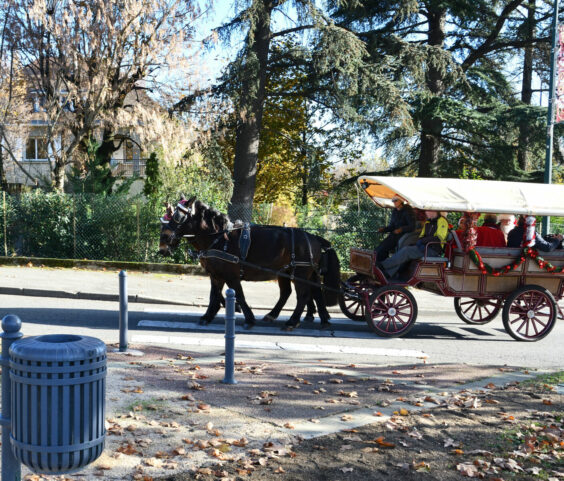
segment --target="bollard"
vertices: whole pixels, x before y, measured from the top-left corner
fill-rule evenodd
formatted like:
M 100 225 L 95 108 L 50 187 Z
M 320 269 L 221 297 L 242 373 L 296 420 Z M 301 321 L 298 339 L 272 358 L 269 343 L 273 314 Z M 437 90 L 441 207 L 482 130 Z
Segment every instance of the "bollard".
M 127 282 L 127 273 L 123 269 L 119 274 L 119 352 L 126 352 L 128 347 L 128 305 Z
M 2 427 L 2 448 L 1 479 L 7 481 L 21 481 L 21 465 L 12 452 L 10 444 L 11 430 L 11 388 L 9 362 L 9 348 L 16 340 L 20 339 L 23 335 L 20 331 L 21 327 L 21 320 L 16 315 L 6 315 L 2 320 L 2 328 L 3 332 L 0 336 L 2 339 L 2 351 L 0 359 L 0 363 L 2 367 L 2 377 L 1 381 L 2 387 L 2 415 L 0 418 L 0 423 Z
M 235 332 L 235 291 L 232 289 L 227 289 L 226 294 L 226 304 L 225 327 L 225 376 L 222 382 L 228 384 L 236 384 L 237 382 L 234 378 L 234 354 Z

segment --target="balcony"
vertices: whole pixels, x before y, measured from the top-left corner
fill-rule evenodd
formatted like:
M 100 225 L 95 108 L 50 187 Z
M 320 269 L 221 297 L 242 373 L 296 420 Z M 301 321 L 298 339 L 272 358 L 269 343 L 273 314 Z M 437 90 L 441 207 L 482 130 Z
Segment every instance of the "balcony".
M 135 175 L 142 177 L 145 177 L 146 158 L 142 159 L 112 159 L 112 175 L 115 177 L 131 177 Z

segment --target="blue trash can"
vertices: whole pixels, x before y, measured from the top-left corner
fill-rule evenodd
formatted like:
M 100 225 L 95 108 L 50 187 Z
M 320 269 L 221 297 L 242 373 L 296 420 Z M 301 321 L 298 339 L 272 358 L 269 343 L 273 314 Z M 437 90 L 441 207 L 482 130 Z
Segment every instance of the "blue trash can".
M 105 438 L 105 388 L 107 368 L 106 347 L 102 341 L 92 337 L 73 335 L 45 335 L 26 338 L 13 343 L 10 349 L 10 373 L 12 394 L 11 415 L 12 449 L 16 458 L 34 472 L 44 474 L 61 474 L 75 472 L 97 459 L 103 451 Z

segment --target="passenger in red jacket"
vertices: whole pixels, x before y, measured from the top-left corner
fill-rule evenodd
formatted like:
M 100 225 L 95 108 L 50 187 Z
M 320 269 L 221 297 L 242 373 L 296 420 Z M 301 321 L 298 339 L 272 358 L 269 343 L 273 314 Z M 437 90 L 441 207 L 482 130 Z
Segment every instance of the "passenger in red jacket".
M 503 233 L 497 225 L 497 218 L 495 214 L 485 214 L 484 221 L 482 226 L 477 227 L 477 239 L 476 246 L 501 247 L 506 247 L 506 242 L 505 237 Z

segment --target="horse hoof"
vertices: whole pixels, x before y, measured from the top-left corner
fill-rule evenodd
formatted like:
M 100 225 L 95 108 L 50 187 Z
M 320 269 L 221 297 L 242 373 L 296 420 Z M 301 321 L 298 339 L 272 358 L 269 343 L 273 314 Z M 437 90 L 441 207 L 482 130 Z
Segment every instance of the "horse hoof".
M 275 318 L 272 316 L 268 314 L 264 316 L 263 319 L 264 322 L 269 322 L 271 323 L 275 321 Z
M 286 331 L 290 331 L 300 326 L 300 322 L 295 322 L 287 321 L 282 329 L 282 330 Z
M 244 323 L 243 328 L 246 330 L 250 330 L 254 327 L 254 323 L 246 323 L 248 322 Z
M 332 324 L 329 322 L 323 322 L 325 323 L 321 323 L 320 328 L 322 330 L 327 330 L 332 329 Z
M 203 317 L 201 319 L 200 317 L 198 324 L 203 326 L 208 325 L 211 321 L 212 320 L 207 318 Z
M 314 322 L 314 316 L 305 316 L 303 320 L 305 322 Z

